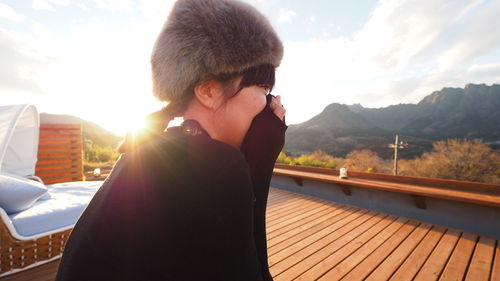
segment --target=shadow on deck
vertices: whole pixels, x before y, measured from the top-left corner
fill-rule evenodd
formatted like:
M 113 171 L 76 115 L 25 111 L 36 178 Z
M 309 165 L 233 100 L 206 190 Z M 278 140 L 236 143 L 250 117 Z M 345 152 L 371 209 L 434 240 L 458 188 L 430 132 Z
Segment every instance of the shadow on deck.
M 500 245 L 498 240 L 490 237 L 387 214 L 275 188 L 271 188 L 268 202 L 267 219 L 268 250 L 270 270 L 275 280 L 439 280 L 485 280 L 500 281 Z M 53 280 L 58 266 L 58 260 L 29 270 L 0 279 L 4 281 L 24 280 L 41 281 Z

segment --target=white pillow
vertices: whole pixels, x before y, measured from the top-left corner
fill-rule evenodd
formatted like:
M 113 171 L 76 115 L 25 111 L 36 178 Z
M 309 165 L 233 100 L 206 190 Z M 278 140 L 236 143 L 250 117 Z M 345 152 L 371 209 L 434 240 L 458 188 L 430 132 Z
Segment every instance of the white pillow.
M 32 206 L 35 202 L 48 191 L 44 184 L 35 181 L 0 174 L 0 207 L 4 209 L 9 214 L 24 210 Z

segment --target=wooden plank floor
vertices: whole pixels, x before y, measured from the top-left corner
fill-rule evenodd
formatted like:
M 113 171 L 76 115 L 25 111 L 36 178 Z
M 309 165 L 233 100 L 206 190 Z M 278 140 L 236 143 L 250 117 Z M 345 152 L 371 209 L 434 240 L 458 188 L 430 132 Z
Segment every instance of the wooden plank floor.
M 271 188 L 268 204 L 267 219 L 268 250 L 270 270 L 275 280 L 447 280 L 468 280 L 479 281 L 483 280 L 500 281 L 500 244 L 497 239 L 423 222 L 417 221 L 308 196 L 277 189 Z M 58 265 L 57 261 L 30 270 L 1 279 L 3 281 L 53 281 Z
M 2 281 L 53 281 L 56 275 L 59 263 L 59 259 L 51 262 L 17 273 L 1 278 L 0 279 Z
M 270 270 L 275 280 L 437 280 L 471 280 L 476 281 L 485 280 L 500 281 L 500 245 L 497 239 L 423 222 L 400 217 L 277 189 L 272 189 L 269 196 L 267 219 L 268 251 Z

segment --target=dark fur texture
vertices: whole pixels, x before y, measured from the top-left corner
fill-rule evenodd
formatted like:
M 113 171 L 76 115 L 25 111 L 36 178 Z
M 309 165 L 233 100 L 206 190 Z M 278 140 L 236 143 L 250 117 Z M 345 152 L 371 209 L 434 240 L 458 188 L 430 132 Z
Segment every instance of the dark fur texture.
M 153 90 L 156 97 L 160 100 L 168 102 L 178 100 L 183 96 L 191 93 L 195 85 L 212 75 L 240 72 L 250 67 L 262 64 L 271 64 L 278 68 L 283 56 L 283 45 L 268 20 L 262 14 L 249 4 L 233 0 L 178 0 L 174 6 L 156 42 L 151 58 L 153 78 Z

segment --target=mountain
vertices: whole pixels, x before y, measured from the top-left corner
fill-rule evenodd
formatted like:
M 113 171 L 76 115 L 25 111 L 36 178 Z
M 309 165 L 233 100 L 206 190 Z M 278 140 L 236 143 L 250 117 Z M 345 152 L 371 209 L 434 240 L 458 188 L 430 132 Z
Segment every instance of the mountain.
M 335 103 L 329 105 L 319 114 L 306 122 L 294 125 L 289 125 L 286 135 L 286 139 L 285 150 L 292 154 L 308 153 L 317 148 L 334 155 L 344 155 L 355 148 L 356 144 L 353 137 L 360 141 L 367 138 L 373 139 L 374 137 L 378 137 L 380 141 L 385 141 L 386 137 L 390 136 L 390 132 L 379 127 L 369 121 L 361 115 L 353 111 L 346 105 Z
M 98 125 L 92 122 L 87 121 L 78 117 L 73 116 L 69 115 L 60 115 L 44 113 L 40 113 L 40 121 L 43 125 L 43 123 L 59 124 L 82 124 L 82 126 L 84 141 L 92 140 L 92 143 L 105 147 L 107 146 L 116 147 L 122 138 L 104 129 Z
M 402 133 L 432 139 L 455 138 L 480 138 L 486 141 L 500 140 L 500 115 L 497 111 L 500 107 L 500 85 L 496 84 L 489 86 L 482 84 L 468 84 L 463 88 L 444 88 L 440 91 L 436 91 L 422 99 L 418 104 L 404 104 L 394 105 L 384 108 L 364 108 L 360 105 L 353 105 L 349 108 L 372 122 L 379 127 L 390 130 L 398 131 Z
M 500 141 L 500 85 L 496 84 L 489 86 L 482 84 L 468 84 L 463 88 L 446 88 L 432 93 L 424 98 L 417 104 L 401 104 L 380 108 L 365 108 L 359 104 L 350 105 L 334 104 L 328 105 L 323 112 L 303 123 L 289 126 L 286 138 L 285 151 L 293 155 L 310 152 L 319 149 L 336 156 L 344 156 L 351 150 L 368 148 L 374 150 L 381 156 L 385 158 L 390 158 L 393 151 L 386 146 L 393 141 L 395 134 L 400 134 L 402 138 L 410 144 L 409 148 L 401 151 L 401 157 L 410 158 L 432 148 L 432 141 L 449 138 L 466 138 L 470 139 L 479 138 L 492 143 Z
M 417 104 L 422 115 L 406 125 L 401 130 L 409 134 L 418 135 L 434 139 L 451 138 L 480 138 L 486 141 L 491 141 L 500 140 L 500 85 L 496 84 L 491 86 L 468 84 L 464 89 L 456 88 L 446 88 L 440 91 L 432 93 Z
M 417 117 L 419 112 L 416 104 L 403 104 L 393 105 L 383 108 L 365 108 L 358 104 L 353 105 L 348 105 L 349 109 L 359 114 L 365 118 L 369 120 L 378 126 L 385 129 L 390 130 L 396 130 L 401 129 L 404 125 L 412 121 Z

